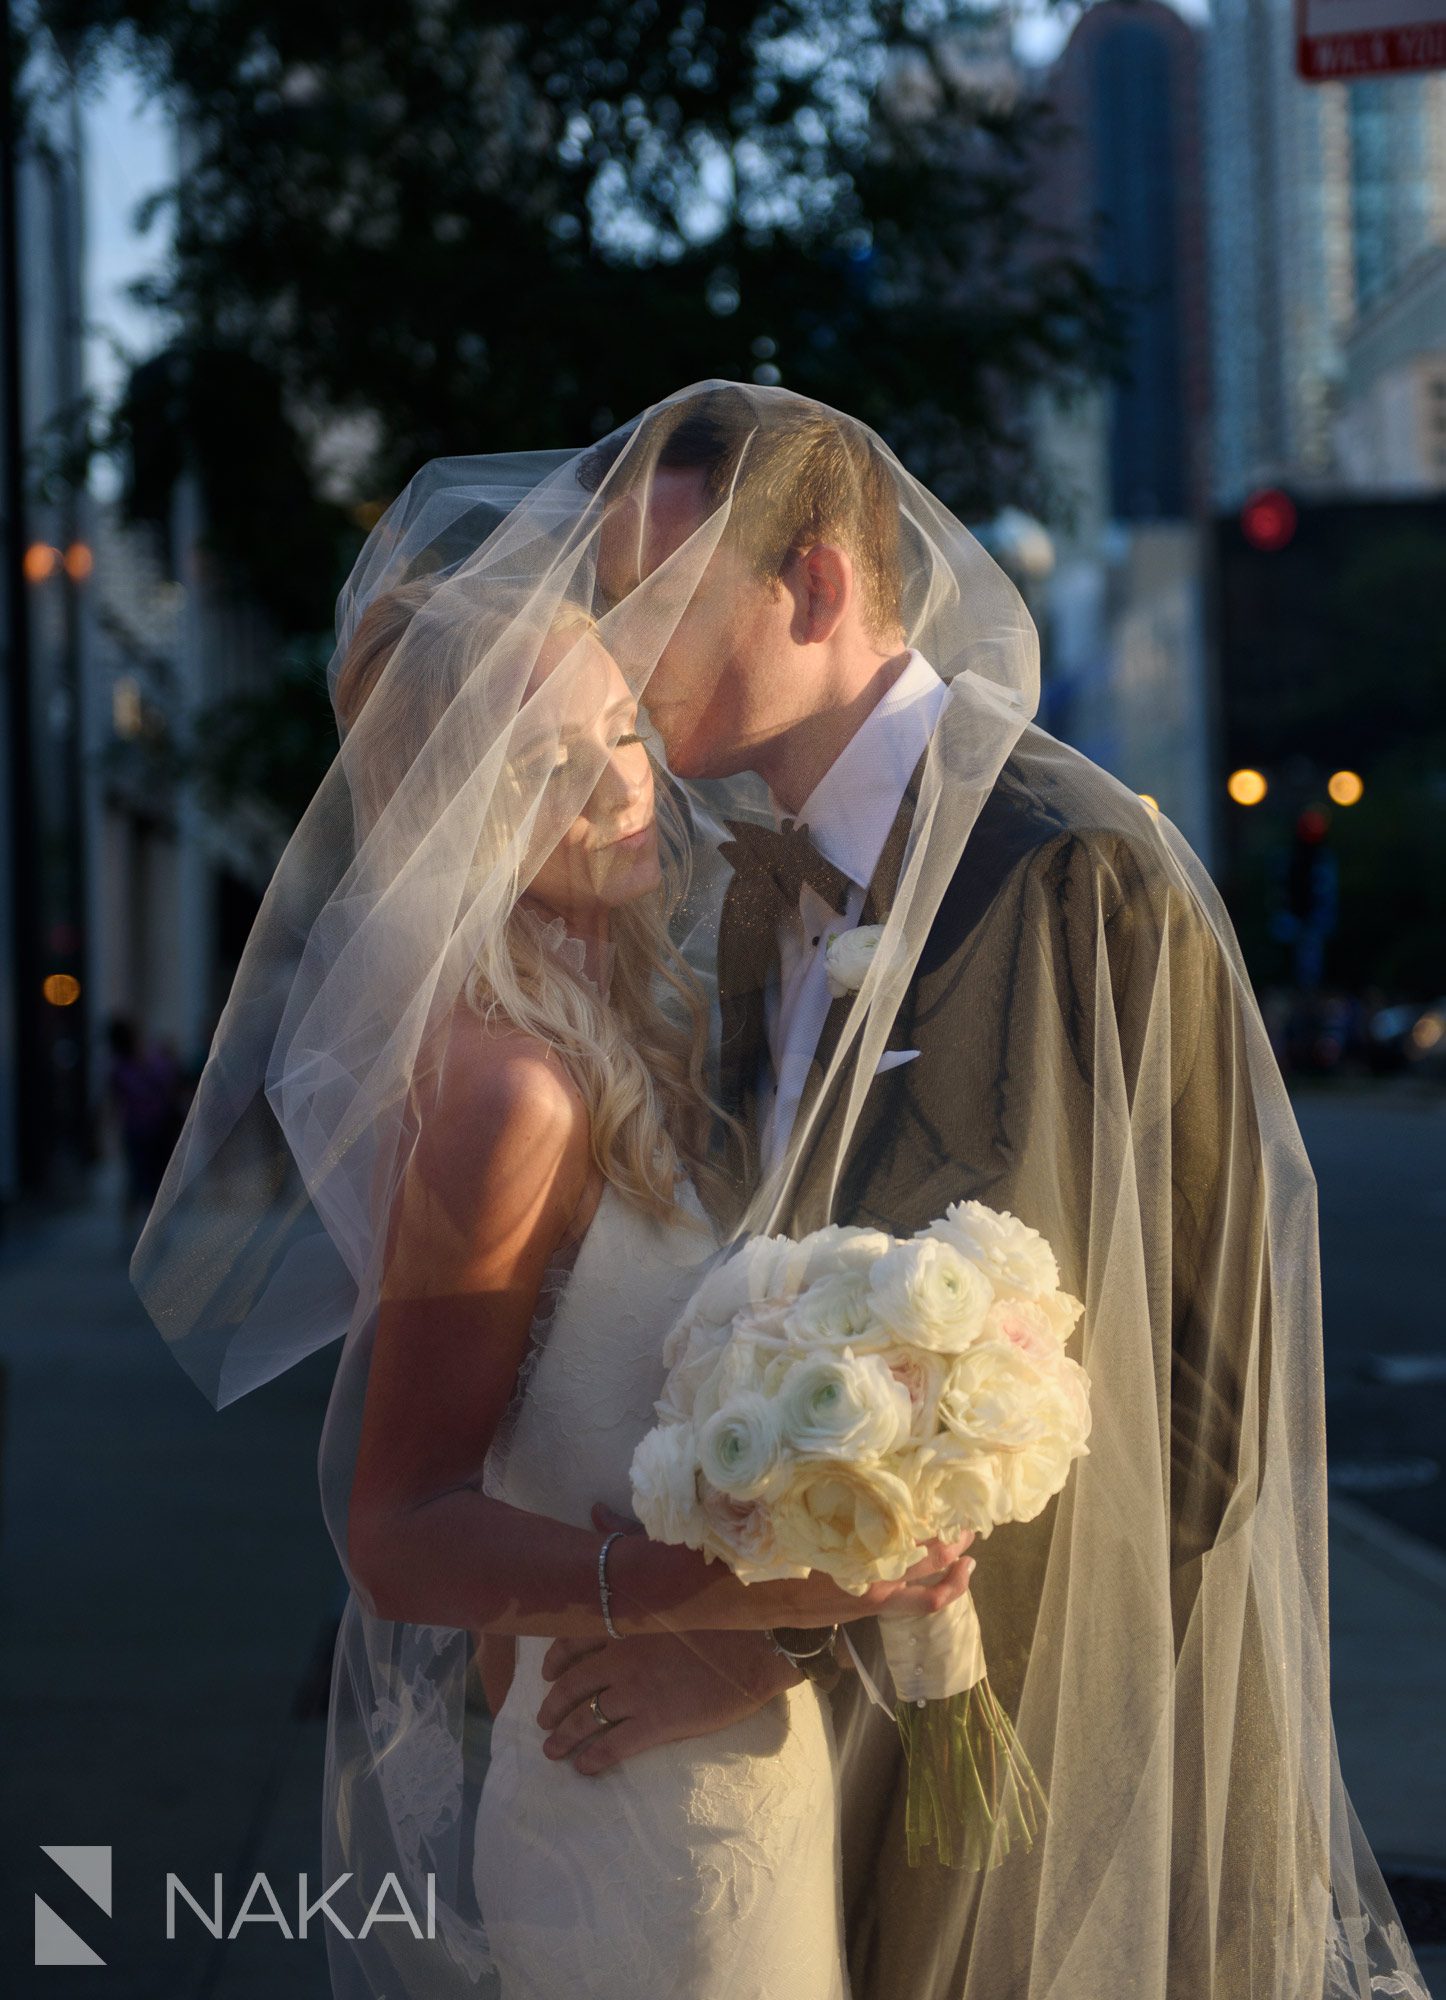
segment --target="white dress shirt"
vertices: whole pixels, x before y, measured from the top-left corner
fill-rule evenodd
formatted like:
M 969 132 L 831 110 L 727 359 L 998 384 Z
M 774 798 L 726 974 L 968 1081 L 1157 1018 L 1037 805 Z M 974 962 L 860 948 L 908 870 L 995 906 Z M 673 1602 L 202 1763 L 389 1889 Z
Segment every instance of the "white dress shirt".
M 947 696 L 947 687 L 919 652 L 911 648 L 907 665 L 821 779 L 795 817 L 820 853 L 850 879 L 847 903 L 841 916 L 807 884 L 801 889 L 798 916 L 781 925 L 779 970 L 765 993 L 765 1015 L 772 1088 L 766 1082 L 760 1098 L 760 1131 L 765 1172 L 775 1166 L 788 1142 L 831 1002 L 827 979 L 826 950 L 832 938 L 858 926 L 868 886 L 901 805 L 910 776 L 925 751 Z

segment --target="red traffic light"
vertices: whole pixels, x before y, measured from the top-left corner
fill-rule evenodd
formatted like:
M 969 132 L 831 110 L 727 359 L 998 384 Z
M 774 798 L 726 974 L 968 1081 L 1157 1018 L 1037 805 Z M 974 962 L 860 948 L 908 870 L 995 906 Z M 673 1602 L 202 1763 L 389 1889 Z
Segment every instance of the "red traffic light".
M 1252 547 L 1264 551 L 1275 551 L 1287 546 L 1294 537 L 1298 519 L 1296 507 L 1289 495 L 1278 489 L 1266 489 L 1253 494 L 1245 503 L 1241 513 L 1241 529 L 1246 540 Z
M 1298 817 L 1295 830 L 1297 840 L 1303 845 L 1317 845 L 1325 839 L 1329 828 L 1329 815 L 1319 808 L 1311 807 L 1302 811 Z

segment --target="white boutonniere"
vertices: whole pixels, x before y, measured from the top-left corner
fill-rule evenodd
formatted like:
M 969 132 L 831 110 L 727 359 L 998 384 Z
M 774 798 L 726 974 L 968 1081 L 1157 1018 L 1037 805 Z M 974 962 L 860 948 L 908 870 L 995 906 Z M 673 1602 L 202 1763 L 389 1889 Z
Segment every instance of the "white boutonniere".
M 860 989 L 884 931 L 882 925 L 867 925 L 837 934 L 828 941 L 825 954 L 826 973 L 829 992 L 835 1000 Z

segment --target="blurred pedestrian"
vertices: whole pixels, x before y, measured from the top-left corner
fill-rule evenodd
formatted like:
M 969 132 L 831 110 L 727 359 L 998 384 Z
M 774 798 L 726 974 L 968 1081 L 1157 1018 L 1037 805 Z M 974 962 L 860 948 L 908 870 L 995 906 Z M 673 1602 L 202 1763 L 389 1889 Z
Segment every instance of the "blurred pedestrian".
M 181 1069 L 175 1054 L 162 1043 L 145 1044 L 130 1016 L 115 1014 L 107 1022 L 106 1033 L 111 1059 L 106 1093 L 116 1115 L 125 1168 L 120 1217 L 120 1249 L 128 1256 L 157 1192 L 184 1118 Z

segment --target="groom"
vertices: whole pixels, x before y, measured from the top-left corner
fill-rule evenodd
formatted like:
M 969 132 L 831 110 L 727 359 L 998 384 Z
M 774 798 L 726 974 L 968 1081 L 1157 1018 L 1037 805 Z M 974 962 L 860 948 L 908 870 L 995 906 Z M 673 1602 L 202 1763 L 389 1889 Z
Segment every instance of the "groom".
M 655 570 L 731 495 L 730 526 L 647 687 L 646 706 L 682 779 L 755 772 L 768 784 L 786 833 L 777 841 L 743 831 L 726 854 L 734 868 L 719 935 L 723 1098 L 743 1130 L 749 1186 L 784 1159 L 793 1132 L 804 1133 L 772 1227 L 795 1235 L 831 1220 L 911 1235 L 960 1198 L 1024 1214 L 1054 1245 L 1064 1286 L 1083 1297 L 1091 1191 L 1093 1018 L 1101 925 L 1125 1065 L 1140 1063 L 1155 977 L 1133 923 L 1158 896 L 1147 810 L 1042 731 L 1025 728 L 983 804 L 849 1130 L 855 1047 L 823 1088 L 853 996 L 830 993 L 826 952 L 839 933 L 885 921 L 897 890 L 929 740 L 950 707 L 945 682 L 902 638 L 905 544 L 894 480 L 864 436 L 824 408 L 797 401 L 761 437 L 749 402 L 723 387 L 673 411 L 645 493 L 623 487 L 604 530 L 598 583 L 616 601 Z M 1214 936 L 1183 899 L 1170 913 L 1172 1055 L 1184 1084 L 1175 1111 L 1174 1173 L 1183 1186 L 1174 1238 L 1171 1409 L 1180 1451 L 1230 1467 L 1237 1397 L 1205 1335 L 1224 1291 L 1245 1281 L 1254 1245 L 1222 1238 L 1206 1198 L 1218 1165 L 1235 1148 L 1238 1177 L 1251 1172 L 1250 1136 L 1229 1129 L 1233 1014 Z M 902 1852 L 905 1768 L 889 1722 L 865 1715 L 859 1677 L 847 1672 L 829 1696 L 844 1761 L 844 1881 L 853 2000 L 888 2000 L 923 1988 L 932 1969 L 954 1964 L 962 1987 L 977 1904 L 949 1870 L 903 1869 L 892 1884 L 879 1857 Z M 972 1581 L 995 1694 L 1013 1714 L 1029 1654 L 1058 1502 L 1030 1521 L 997 1529 Z M 658 1639 L 677 1653 L 665 1703 L 651 1690 L 653 1726 L 594 1736 L 578 1766 L 595 1772 L 656 1742 L 721 1728 L 738 1714 L 739 1691 L 681 1641 Z M 1184 1633 L 1215 1524 L 1198 1504 L 1170 1525 L 1177 1634 Z M 590 1642 L 556 1641 L 545 1670 L 557 1677 L 540 1717 L 566 1750 L 588 1735 L 566 1673 Z M 799 1674 L 761 1648 L 744 1700 L 756 1705 Z M 632 1639 L 609 1647 L 618 1685 L 644 1665 Z M 880 1661 L 872 1620 L 850 1628 L 866 1660 Z M 592 468 L 599 483 L 612 460 L 602 446 Z

